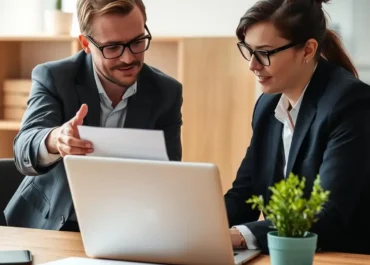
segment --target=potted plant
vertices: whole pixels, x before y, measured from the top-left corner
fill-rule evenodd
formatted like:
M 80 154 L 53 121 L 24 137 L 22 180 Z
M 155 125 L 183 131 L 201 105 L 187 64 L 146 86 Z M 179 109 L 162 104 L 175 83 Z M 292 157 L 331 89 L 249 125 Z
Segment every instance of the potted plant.
M 46 33 L 53 35 L 70 35 L 72 28 L 72 24 L 73 14 L 71 13 L 66 12 L 62 11 L 63 4 L 63 0 L 54 0 L 54 8 L 50 10 L 45 10 L 44 22 Z
M 246 202 L 252 204 L 253 209 L 256 207 L 265 214 L 266 219 L 271 221 L 275 231 L 269 232 L 267 236 L 268 238 L 268 246 L 272 265 L 312 265 L 315 252 L 316 251 L 318 235 L 309 231 L 313 223 L 317 221 L 317 215 L 321 210 L 324 203 L 328 201 L 329 192 L 322 189 L 319 174 L 315 180 L 312 191 L 309 199 L 304 198 L 305 178 L 301 178 L 291 173 L 288 178 L 277 183 L 272 187 L 269 188 L 272 194 L 268 204 L 264 205 L 264 200 L 262 196 L 253 196 Z

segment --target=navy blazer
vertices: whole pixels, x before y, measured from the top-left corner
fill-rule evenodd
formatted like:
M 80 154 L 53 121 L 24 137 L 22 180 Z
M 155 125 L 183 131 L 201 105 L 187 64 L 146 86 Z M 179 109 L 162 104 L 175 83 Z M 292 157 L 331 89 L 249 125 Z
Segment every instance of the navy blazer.
M 323 188 L 331 192 L 328 202 L 318 216 L 319 221 L 313 225 L 311 231 L 318 234 L 318 248 L 327 251 L 337 251 L 357 253 L 370 253 L 370 227 L 369 223 L 370 207 L 370 87 L 342 68 L 321 59 L 305 92 L 299 112 L 296 123 L 287 164 L 287 175 L 291 172 L 306 177 L 306 186 L 305 195 L 309 197 L 316 175 L 320 174 Z M 268 252 L 267 241 L 267 233 L 271 230 L 269 221 L 258 221 L 260 212 L 251 208 L 245 201 L 253 195 L 262 195 L 266 203 L 270 196 L 269 186 L 282 179 L 284 166 L 282 139 L 283 124 L 276 119 L 274 111 L 282 94 L 267 95 L 263 94 L 255 105 L 252 124 L 253 134 L 250 145 L 238 171 L 232 187 L 225 196 L 228 217 L 230 226 L 245 224 L 256 237 L 259 246 L 264 252 Z

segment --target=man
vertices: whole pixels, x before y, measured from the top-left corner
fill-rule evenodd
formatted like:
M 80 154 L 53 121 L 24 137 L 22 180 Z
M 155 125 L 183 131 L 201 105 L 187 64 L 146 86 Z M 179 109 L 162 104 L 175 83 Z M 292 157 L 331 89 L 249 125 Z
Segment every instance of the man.
M 164 131 L 168 155 L 171 160 L 181 160 L 181 148 L 180 131 L 182 123 L 181 107 L 182 103 L 182 85 L 158 70 L 144 64 L 144 53 L 149 47 L 152 38 L 146 23 L 145 7 L 142 0 L 79 0 L 77 6 L 79 26 L 82 34 L 78 37 L 84 50 L 69 58 L 36 66 L 32 73 L 32 86 L 27 109 L 23 118 L 22 127 L 14 142 L 14 154 L 17 167 L 26 177 L 7 206 L 4 212 L 8 225 L 55 230 L 79 231 L 62 158 L 66 155 L 85 155 L 95 150 L 92 143 L 79 139 L 77 126 L 82 124 L 91 126 L 154 129 Z M 110 218 L 105 216 L 96 218 Z

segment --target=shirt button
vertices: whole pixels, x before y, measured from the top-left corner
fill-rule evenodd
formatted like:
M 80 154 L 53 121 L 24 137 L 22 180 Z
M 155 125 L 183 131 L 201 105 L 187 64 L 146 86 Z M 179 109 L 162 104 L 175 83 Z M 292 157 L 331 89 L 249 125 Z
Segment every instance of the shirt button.
M 65 217 L 62 215 L 60 218 L 61 224 L 64 224 L 65 222 Z

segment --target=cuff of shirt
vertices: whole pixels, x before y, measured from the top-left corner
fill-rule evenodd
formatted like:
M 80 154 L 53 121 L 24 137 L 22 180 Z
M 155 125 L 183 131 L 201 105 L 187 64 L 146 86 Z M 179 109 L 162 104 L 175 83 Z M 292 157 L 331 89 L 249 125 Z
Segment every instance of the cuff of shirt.
M 244 225 L 240 225 L 236 226 L 232 226 L 235 228 L 239 230 L 239 231 L 242 235 L 246 241 L 247 248 L 251 250 L 259 249 L 258 248 L 258 246 L 256 238 L 252 233 L 248 227 Z
M 52 154 L 48 152 L 46 145 L 46 139 L 50 133 L 54 128 L 52 128 L 45 136 L 42 140 L 39 148 L 38 159 L 38 164 L 39 162 L 40 166 L 45 167 L 50 165 L 54 163 L 61 157 L 60 154 Z

